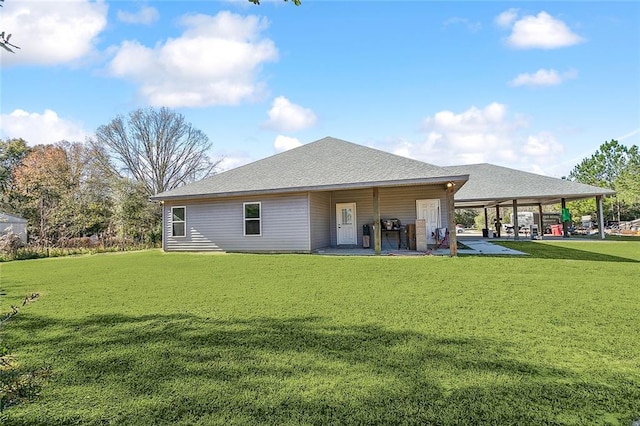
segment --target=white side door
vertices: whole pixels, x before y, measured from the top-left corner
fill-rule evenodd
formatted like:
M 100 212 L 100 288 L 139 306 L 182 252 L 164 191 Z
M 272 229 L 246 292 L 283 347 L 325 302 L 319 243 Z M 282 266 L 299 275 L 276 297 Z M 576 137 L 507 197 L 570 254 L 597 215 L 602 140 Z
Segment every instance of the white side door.
M 336 210 L 337 240 L 337 245 L 357 245 L 356 210 L 356 203 L 336 203 Z
M 441 228 L 440 199 L 429 199 L 427 200 L 417 200 L 416 203 L 417 219 L 425 219 L 426 223 L 426 234 L 427 244 L 435 244 L 436 242 L 434 236 L 437 228 Z

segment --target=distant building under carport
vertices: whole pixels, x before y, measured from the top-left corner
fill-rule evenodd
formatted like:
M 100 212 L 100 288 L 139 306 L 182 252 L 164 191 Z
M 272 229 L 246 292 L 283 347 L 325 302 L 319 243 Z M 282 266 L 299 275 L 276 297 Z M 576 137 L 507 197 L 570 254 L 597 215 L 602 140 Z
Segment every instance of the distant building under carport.
M 542 230 L 542 205 L 561 204 L 562 208 L 566 208 L 566 202 L 595 197 L 598 213 L 598 227 L 600 238 L 605 239 L 604 228 L 603 197 L 616 194 L 613 190 L 580 183 L 568 180 L 550 177 L 486 163 L 469 165 L 451 166 L 445 167 L 455 174 L 469 174 L 469 179 L 455 194 L 455 208 L 483 208 L 485 213 L 485 227 L 488 228 L 487 209 L 496 208 L 496 217 L 500 217 L 500 207 L 513 207 L 514 219 L 514 228 L 518 230 L 517 215 L 517 207 L 532 206 L 537 206 L 539 211 L 539 218 L 538 229 Z M 566 225 L 563 234 L 567 235 Z M 517 230 L 513 237 L 518 238 Z

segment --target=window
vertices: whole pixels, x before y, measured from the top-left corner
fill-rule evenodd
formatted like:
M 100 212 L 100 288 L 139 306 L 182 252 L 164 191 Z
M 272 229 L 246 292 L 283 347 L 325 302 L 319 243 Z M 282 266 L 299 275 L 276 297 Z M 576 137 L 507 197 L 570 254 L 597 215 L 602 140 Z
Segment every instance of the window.
M 172 237 L 185 237 L 186 233 L 185 231 L 186 229 L 185 217 L 186 213 L 186 207 L 172 207 L 171 211 L 172 231 Z
M 244 208 L 244 236 L 261 236 L 261 202 L 248 202 L 243 204 Z

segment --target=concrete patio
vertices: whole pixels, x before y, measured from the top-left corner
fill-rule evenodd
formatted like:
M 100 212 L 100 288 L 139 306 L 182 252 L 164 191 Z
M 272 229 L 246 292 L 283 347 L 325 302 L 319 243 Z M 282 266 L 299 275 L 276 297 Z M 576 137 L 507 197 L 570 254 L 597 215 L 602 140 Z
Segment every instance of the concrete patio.
M 467 249 L 458 249 L 458 254 L 473 255 L 526 255 L 526 253 L 504 247 L 490 242 L 481 238 L 475 239 L 465 239 L 460 242 L 469 248 Z M 433 249 L 425 252 L 405 249 L 383 249 L 380 255 L 387 256 L 423 256 L 427 255 L 444 256 L 450 256 L 449 247 L 446 248 Z M 375 255 L 373 248 L 368 249 L 362 248 L 336 248 L 328 247 L 314 251 L 314 254 L 325 255 L 358 256 L 371 256 Z

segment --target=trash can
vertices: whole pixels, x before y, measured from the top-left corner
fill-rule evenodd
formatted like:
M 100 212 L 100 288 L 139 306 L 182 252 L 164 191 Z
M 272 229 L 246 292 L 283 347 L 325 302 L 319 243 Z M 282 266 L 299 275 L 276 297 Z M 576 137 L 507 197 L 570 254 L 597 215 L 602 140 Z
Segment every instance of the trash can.
M 488 238 L 488 230 L 487 228 L 483 228 L 482 230 L 482 234 L 483 238 Z
M 370 248 L 370 225 L 366 224 L 364 225 L 363 226 L 363 248 Z

